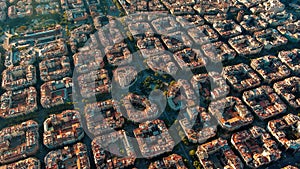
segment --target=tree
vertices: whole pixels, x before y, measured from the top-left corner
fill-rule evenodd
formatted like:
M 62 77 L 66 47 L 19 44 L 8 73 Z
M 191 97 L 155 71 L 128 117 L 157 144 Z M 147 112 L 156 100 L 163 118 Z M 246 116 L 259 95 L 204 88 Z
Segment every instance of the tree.
M 184 162 L 187 163 L 189 161 L 185 158 L 184 157 Z
M 153 89 L 160 89 L 160 85 L 155 85 L 155 88 Z
M 200 166 L 200 162 L 198 161 L 194 161 L 193 164 L 194 167 L 197 168 Z
M 189 153 L 190 156 L 194 156 L 196 152 L 194 151 L 196 150 L 190 150 Z
M 189 145 L 189 142 L 187 138 L 186 137 L 183 139 L 183 143 L 187 146 Z
M 182 140 L 184 139 L 185 135 L 182 131 L 179 131 L 179 135 Z
M 149 76 L 145 78 L 146 83 L 147 82 L 151 82 L 152 80 L 153 79 Z
M 176 82 L 177 81 L 172 81 L 171 80 L 170 85 L 174 85 Z
M 120 154 L 124 154 L 125 152 L 125 150 L 124 149 L 120 149 Z
M 174 124 L 178 124 L 178 120 L 176 120 L 175 119 Z
M 134 40 L 132 35 L 128 30 L 126 33 L 128 38 L 129 38 L 130 41 L 133 41 Z

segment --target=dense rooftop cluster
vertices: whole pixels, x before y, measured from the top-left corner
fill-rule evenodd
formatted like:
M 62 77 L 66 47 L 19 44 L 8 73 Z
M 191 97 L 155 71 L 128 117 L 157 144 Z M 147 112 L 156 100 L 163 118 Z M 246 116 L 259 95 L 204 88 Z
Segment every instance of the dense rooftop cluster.
M 73 55 L 74 64 L 75 66 L 75 70 L 79 73 L 88 73 L 88 72 L 102 68 L 103 68 L 104 65 L 102 52 L 101 51 L 96 49 L 92 49 L 88 47 L 85 48 L 87 49 L 84 49 L 77 53 Z
M 166 9 L 161 2 L 162 1 L 157 0 L 149 1 L 137 1 L 123 0 L 119 0 L 119 4 L 120 3 L 127 14 L 130 14 L 138 12 L 154 11 L 157 12 L 167 12 Z
M 207 15 L 211 14 L 209 15 L 215 15 L 219 13 L 223 13 L 223 11 L 227 8 L 229 4 L 228 5 L 225 1 L 221 1 L 221 3 L 216 1 L 215 2 L 209 1 L 203 1 L 200 3 L 198 3 L 194 5 L 194 9 L 201 15 L 207 14 Z
M 182 28 L 176 23 L 178 23 L 175 19 L 174 17 L 159 17 L 159 18 L 152 21 L 151 23 L 154 28 L 158 34 L 163 35 L 169 35 L 171 33 L 179 31 Z
M 221 139 L 217 139 L 210 142 L 205 143 L 199 146 L 198 146 L 196 154 L 201 164 L 204 168 L 215 168 L 242 169 L 244 166 L 242 162 L 238 156 L 232 151 L 226 140 Z
M 244 90 L 259 86 L 261 83 L 261 81 L 256 72 L 247 65 L 242 63 L 237 65 L 229 66 L 223 68 L 223 76 L 230 84 L 235 90 L 240 92 Z
M 142 21 L 136 21 L 134 20 L 129 22 L 128 27 L 128 28 L 133 36 L 134 37 L 137 39 L 143 38 L 143 34 L 153 34 L 154 32 L 151 27 L 149 23 L 144 21 L 143 22 L 144 18 Z M 148 21 L 148 18 L 145 20 Z M 139 18 L 135 18 L 133 19 L 137 19 Z M 141 41 L 140 43 L 142 43 Z
M 120 112 L 118 104 L 113 100 L 107 100 L 105 101 L 92 103 L 90 104 L 86 104 L 84 110 L 84 114 L 86 121 L 88 130 L 95 135 L 99 135 L 105 133 L 110 132 L 114 130 L 122 127 L 124 123 L 124 118 Z
M 241 34 L 242 32 L 241 26 L 240 26 L 237 24 L 232 20 L 214 20 L 213 26 L 216 31 L 223 37 L 226 38 L 230 38 Z
M 9 67 L 16 66 L 19 64 L 23 65 L 27 65 L 32 64 L 36 61 L 36 57 L 37 53 L 33 47 L 28 44 L 19 44 L 16 46 L 20 47 L 16 50 L 11 50 L 7 52 L 4 56 L 5 58 L 4 63 L 5 61 L 4 65 L 9 68 Z M 18 43 L 22 43 L 22 42 L 15 42 Z M 27 43 L 31 43 L 33 42 L 29 42 Z
M 207 43 L 214 42 L 218 40 L 219 36 L 212 28 L 207 25 L 200 25 L 202 26 L 193 27 L 187 30 L 187 32 L 191 37 L 196 44 L 198 44 L 202 45 Z
M 49 81 L 45 83 L 41 86 L 41 105 L 45 108 L 50 108 L 52 107 L 61 105 L 72 101 L 72 87 L 73 85 L 72 78 L 68 77 L 66 77 L 61 80 L 57 80 Z
M 58 12 L 60 12 L 60 5 L 58 1 L 53 1 L 53 2 L 50 0 L 36 0 L 36 1 L 38 4 L 35 9 L 36 13 L 38 14 L 45 15 L 50 14 L 54 14 Z
M 104 48 L 108 46 L 110 46 L 123 42 L 126 37 L 125 37 L 123 28 L 120 24 L 118 20 L 110 20 L 109 24 L 110 22 L 109 28 L 105 27 L 97 32 L 98 37 L 97 37 L 100 41 L 101 46 Z
M 205 109 L 199 106 L 191 108 L 187 108 L 187 113 L 185 114 L 185 118 L 179 121 L 180 124 L 183 129 L 183 130 L 189 141 L 196 144 L 197 143 L 202 143 L 216 135 L 216 123 L 211 115 L 205 111 Z
M 181 69 L 186 70 L 199 68 L 204 67 L 206 66 L 207 60 L 200 51 L 192 49 L 193 48 L 187 48 L 185 49 L 184 49 L 175 53 L 174 56 L 174 58 L 177 62 Z
M 254 118 L 251 113 L 239 98 L 230 96 L 220 100 L 212 102 L 209 107 L 209 111 L 216 117 L 220 125 L 225 129 L 231 131 L 235 130 L 243 126 L 251 124 L 253 122 Z
M 216 63 L 224 61 L 228 61 L 233 60 L 236 56 L 236 52 L 232 49 L 225 43 L 221 41 L 217 41 L 219 42 L 210 43 L 202 46 L 202 50 L 203 50 L 205 55 L 209 57 L 208 58 L 213 62 L 217 62 Z
M 198 74 L 194 75 L 191 79 L 191 83 L 198 97 L 203 98 L 203 100 L 214 100 L 220 98 L 221 98 L 227 95 L 230 89 L 225 80 L 219 73 L 215 72 L 210 72 L 207 74 Z
M 289 114 L 283 117 L 284 118 L 269 121 L 267 127 L 270 132 L 276 139 L 282 145 L 287 149 L 291 149 L 296 151 L 300 149 L 300 117 L 297 116 L 292 114 Z
M 254 126 L 249 129 L 250 130 L 245 130 L 238 132 L 234 133 L 231 138 L 231 142 L 233 145 L 238 151 L 242 157 L 247 166 L 254 168 L 257 168 L 264 165 L 277 160 L 281 158 L 281 151 L 278 149 L 277 144 L 271 137 L 272 136 L 263 129 L 263 128 L 255 126 Z
M 34 10 L 30 0 L 22 0 L 18 1 L 15 5 L 12 5 L 8 7 L 8 11 L 7 13 L 9 18 L 12 19 L 19 18 L 23 18 L 27 16 L 31 16 L 33 14 Z
M 30 121 L 23 122 L 19 124 L 5 128 L 0 131 L 0 143 L 1 141 L 0 150 L 0 162 L 3 163 L 10 163 L 24 158 L 30 156 L 34 155 L 38 150 L 39 148 L 39 144 L 38 140 L 39 136 L 38 129 L 38 123 L 32 120 L 28 120 Z
M 116 44 L 115 45 L 106 47 L 105 50 L 107 52 L 105 52 L 108 62 L 113 65 L 118 66 L 126 64 L 131 63 L 133 57 L 129 49 L 128 48 L 127 44 L 123 42 Z
M 147 168 L 150 169 L 158 169 L 162 168 L 169 169 L 174 168 L 183 169 L 187 169 L 187 168 L 184 163 L 183 160 L 183 158 L 179 155 L 175 154 L 171 154 L 170 156 L 165 157 L 161 160 L 156 161 L 150 164 L 151 165 Z
M 266 119 L 277 115 L 285 112 L 287 108 L 287 107 L 277 94 L 274 91 L 271 87 L 267 86 L 262 86 L 257 88 L 247 91 L 243 93 L 243 99 L 245 103 L 249 106 L 258 117 L 262 119 Z
M 299 111 L 300 105 L 299 50 L 297 46 L 299 39 L 299 12 L 300 6 L 298 0 L 201 0 L 42 0 L 0 0 L 0 40 L 5 51 L 0 50 L 0 55 L 3 59 L 2 85 L 0 115 L 0 156 L 1 168 L 54 168 L 97 168 L 101 169 L 126 168 L 194 168 L 222 168 L 226 169 L 251 168 L 284 168 L 297 169 L 293 165 L 298 166 L 300 148 Z M 113 88 L 115 83 L 128 92 L 122 93 L 120 102 L 113 98 L 117 92 Z M 166 109 L 161 112 L 163 100 L 160 95 L 167 98 Z M 118 17 L 125 14 L 129 17 Z M 147 70 L 139 72 L 143 68 Z
M 69 168 L 76 168 L 89 169 L 90 167 L 90 163 L 89 161 L 87 149 L 85 144 L 78 142 L 80 143 L 77 143 L 72 146 L 66 146 L 62 149 L 54 150 L 49 152 L 45 157 L 44 161 L 46 165 L 46 169 L 50 169 Z
M 197 98 L 196 94 L 191 85 L 188 81 L 183 79 L 179 79 L 178 81 L 172 84 L 170 84 L 167 94 L 167 99 L 169 104 L 172 109 L 177 110 L 187 107 L 192 107 L 196 106 Z
M 78 46 L 79 44 L 87 42 L 89 33 L 92 33 L 94 27 L 89 24 L 84 24 L 74 29 L 70 32 L 71 36 L 70 34 L 69 42 L 71 50 L 72 53 L 76 53 L 78 49 Z M 82 18 L 84 20 L 89 17 L 86 15 L 78 18 Z M 81 14 L 77 15 L 80 16 L 81 16 Z
M 257 14 L 259 13 L 259 16 L 270 24 L 270 26 L 276 26 L 285 24 L 291 22 L 295 20 L 295 18 L 292 13 L 288 13 L 285 9 L 285 5 L 283 3 L 278 0 L 273 0 L 269 1 L 266 1 L 262 3 L 261 3 L 257 6 L 249 9 L 254 13 Z
M 61 4 L 62 9 L 66 12 L 68 21 L 76 23 L 79 22 L 83 22 L 88 19 L 88 14 L 85 8 L 84 7 L 84 1 L 80 0 L 76 0 L 72 1 L 61 0 Z
M 81 123 L 81 119 L 80 114 L 78 111 L 74 110 L 68 110 L 64 111 L 60 114 L 54 114 L 50 115 L 50 117 L 45 120 L 43 124 L 44 129 L 43 140 L 44 145 L 49 148 L 54 148 L 65 145 L 74 143 L 75 142 L 83 138 L 84 134 L 84 132 Z
M 168 73 L 166 74 L 175 75 L 177 73 L 178 69 L 178 68 L 175 64 L 172 58 L 173 57 L 168 54 L 162 54 L 164 55 L 159 55 L 151 57 L 147 59 L 147 64 L 150 69 L 161 74 Z
M 40 76 L 43 81 L 58 80 L 64 77 L 71 75 L 71 70 L 69 57 L 65 56 L 62 57 L 45 60 L 39 63 L 40 72 Z
M 119 67 L 115 70 L 114 71 L 114 80 L 118 83 L 121 88 L 127 88 L 131 86 L 136 80 L 138 72 L 137 71 L 135 67 L 131 66 L 122 66 L 124 67 Z
M 240 24 L 245 30 L 250 32 L 252 33 L 258 31 L 260 31 L 266 28 L 268 24 L 258 16 L 256 15 L 243 15 L 242 19 L 240 20 Z
M 299 168 L 291 165 L 287 165 L 289 166 L 286 166 L 280 169 L 297 169 Z
M 160 112 L 158 107 L 156 104 L 149 100 L 145 97 L 131 93 L 130 92 L 123 100 L 123 104 L 121 104 L 125 107 L 127 115 L 127 118 L 135 122 L 143 122 L 148 120 L 152 120 L 158 117 L 159 113 Z
M 168 130 L 165 124 L 162 120 L 156 119 L 158 120 L 149 121 L 142 123 L 139 124 L 139 128 L 137 128 L 133 131 L 139 145 L 140 150 L 144 158 L 151 158 L 162 154 L 163 153 L 172 151 L 173 147 L 174 147 L 175 143 L 172 138 L 168 131 Z
M 85 98 L 94 97 L 98 94 L 105 94 L 110 93 L 111 89 L 111 81 L 109 77 L 108 72 L 106 69 L 101 69 L 99 70 L 91 71 L 87 73 L 79 75 L 79 77 L 77 78 L 80 90 L 81 96 Z
M 126 134 L 127 133 L 123 130 L 119 130 L 121 131 L 115 131 L 109 134 L 103 135 L 95 138 L 92 142 L 92 147 L 95 163 L 97 168 L 100 169 L 105 168 L 109 169 L 118 168 L 125 168 L 133 166 L 135 162 L 136 156 L 131 140 Z
M 300 39 L 299 34 L 300 32 L 299 31 L 300 21 L 296 21 L 294 22 L 290 22 L 281 26 L 278 26 L 277 28 L 279 32 L 283 35 L 289 40 L 293 42 L 299 42 Z
M 36 50 L 38 54 L 38 58 L 41 60 L 48 59 L 52 59 L 52 58 L 64 56 L 68 54 L 67 44 L 66 43 L 64 39 L 58 39 L 50 43 L 46 43 L 48 44 L 41 45 L 36 48 Z
M 287 44 L 288 40 L 287 38 L 286 38 L 282 35 L 275 29 L 264 29 L 266 30 L 259 31 L 254 33 L 255 38 L 264 45 L 264 48 L 268 50 L 273 48 L 276 47 L 278 47 Z
M 286 64 L 290 69 L 297 73 L 300 73 L 300 49 L 294 49 L 287 51 L 283 51 L 279 52 L 278 56 L 282 62 Z
M 253 36 L 247 35 L 240 35 L 235 37 L 234 37 L 228 40 L 228 43 L 233 47 L 231 48 L 235 49 L 238 54 L 242 56 L 251 55 L 257 54 L 260 53 L 263 47 L 264 46 L 252 37 Z
M 251 67 L 262 76 L 265 82 L 269 83 L 288 77 L 291 73 L 291 72 L 289 68 L 281 62 L 279 58 L 275 56 L 269 55 L 267 55 L 256 59 L 253 59 L 251 62 Z
M 275 83 L 274 86 L 275 91 L 285 99 L 289 104 L 291 106 L 295 108 L 299 108 L 300 106 L 300 99 L 299 95 L 300 89 L 299 87 L 300 83 L 300 78 L 295 76 L 288 78 L 282 81 Z
M 162 44 L 162 43 L 159 38 L 154 36 L 150 34 L 147 34 L 146 36 L 141 39 L 140 38 L 137 42 L 137 46 L 142 54 L 144 58 L 146 58 L 157 55 L 162 54 L 164 52 L 164 48 Z
M 35 88 L 34 87 L 30 87 L 24 89 L 12 91 L 6 91 L 1 97 L 0 117 L 7 118 L 15 117 L 21 115 L 26 115 L 35 111 L 38 109 L 37 100 L 37 92 Z
M 1 166 L 0 167 L 0 168 L 5 169 L 12 169 L 19 168 L 36 169 L 40 169 L 41 167 L 40 161 L 38 159 L 30 157 L 31 158 L 29 158 L 22 160 L 9 164 Z
M 202 17 L 198 15 L 193 15 L 187 14 L 185 15 L 176 17 L 176 19 L 181 25 L 182 26 L 186 28 L 197 26 L 204 25 L 205 21 Z
M 25 87 L 28 87 L 35 84 L 37 80 L 36 77 L 36 70 L 35 66 L 31 65 L 27 65 L 29 66 L 21 66 L 11 67 L 3 71 L 2 76 L 2 87 L 7 90 L 14 90 L 21 89 Z

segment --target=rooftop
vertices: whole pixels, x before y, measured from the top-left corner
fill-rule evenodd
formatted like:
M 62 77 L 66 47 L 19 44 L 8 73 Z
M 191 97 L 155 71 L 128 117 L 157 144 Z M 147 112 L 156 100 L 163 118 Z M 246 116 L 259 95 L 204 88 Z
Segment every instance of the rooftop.
M 139 124 L 139 128 L 137 128 L 133 131 L 139 145 L 140 150 L 143 157 L 146 158 L 152 158 L 167 152 L 173 151 L 172 150 L 175 144 L 170 134 L 169 133 L 167 128 L 165 124 L 162 120 L 156 119 L 158 120 L 149 121 L 142 123 Z
M 217 168 L 239 169 L 242 169 L 244 166 L 242 162 L 238 156 L 232 151 L 227 141 L 219 138 L 210 142 L 208 142 L 199 146 L 198 147 L 196 153 L 201 164 L 204 168 L 204 169 Z
M 65 56 L 63 56 L 59 58 L 53 58 L 48 60 L 44 60 L 39 63 L 40 74 L 41 78 L 43 81 L 58 80 L 64 77 L 72 75 L 71 74 L 71 69 L 69 57 Z
M 231 46 L 232 48 L 236 50 L 237 53 L 242 56 L 252 55 L 260 53 L 263 47 L 263 45 L 259 42 L 255 40 L 252 36 L 248 35 L 240 35 L 229 39 L 228 42 Z
M 275 137 L 277 141 L 287 149 L 290 149 L 295 151 L 300 150 L 300 117 L 297 116 L 292 114 L 288 114 L 282 118 L 269 121 L 267 127 L 270 133 Z
M 9 164 L 1 166 L 0 167 L 2 169 L 8 169 L 19 168 L 36 169 L 40 169 L 41 167 L 40 161 L 38 159 L 30 157 L 31 158 L 29 158 L 22 160 Z
M 291 73 L 290 69 L 285 65 L 282 63 L 278 57 L 270 55 L 268 55 L 255 59 L 251 60 L 251 67 L 262 76 L 265 82 L 269 83 L 288 77 Z
M 0 115 L 3 118 L 9 118 L 16 117 L 22 115 L 26 115 L 35 111 L 38 109 L 37 100 L 37 93 L 35 88 L 33 87 L 23 89 L 14 91 L 7 91 L 1 96 L 1 100 Z
M 90 168 L 90 164 L 87 149 L 85 144 L 78 142 L 80 143 L 77 143 L 72 146 L 66 146 L 62 149 L 51 151 L 46 155 L 44 161 L 46 165 L 46 169 L 50 169 L 69 168 Z
M 45 120 L 43 124 L 44 129 L 43 138 L 43 142 L 46 147 L 52 149 L 61 146 L 67 145 L 75 142 L 83 138 L 84 134 L 84 132 L 81 123 L 81 116 L 79 112 L 75 110 L 66 110 L 59 114 L 54 114 L 50 115 L 50 117 Z
M 186 48 L 182 50 L 175 53 L 174 52 L 174 57 L 178 64 L 181 68 L 183 70 L 191 70 L 204 67 L 206 66 L 207 60 L 199 50 L 197 50 L 190 48 Z
M 286 38 L 282 35 L 275 29 L 270 28 L 268 29 L 262 30 L 254 33 L 254 36 L 257 40 L 258 41 L 264 45 L 264 49 L 270 50 L 270 49 L 284 45 L 288 43 L 288 39 Z
M 263 128 L 256 126 L 252 126 L 249 130 L 245 130 L 238 132 L 234 133 L 231 138 L 231 142 L 237 151 L 239 152 L 247 166 L 254 168 L 257 168 L 265 165 L 275 161 L 281 158 L 281 151 L 278 149 L 277 144 L 271 137 L 272 136 L 263 129 Z
M 243 99 L 245 103 L 249 106 L 258 117 L 262 119 L 266 119 L 283 113 L 287 110 L 287 107 L 277 94 L 274 91 L 271 87 L 262 85 L 263 86 L 247 91 L 246 90 L 243 94 Z
M 150 164 L 151 165 L 147 168 L 150 169 L 162 169 L 160 168 L 169 169 L 173 168 L 180 169 L 187 169 L 187 168 L 184 163 L 183 160 L 183 158 L 179 155 L 175 154 L 171 154 L 170 156 L 165 157 L 161 160 L 158 160 Z
M 94 160 L 97 168 L 110 168 L 108 169 L 117 168 L 124 168 L 129 167 L 134 165 L 136 157 L 135 150 L 133 149 L 132 140 L 127 136 L 125 130 L 120 130 L 122 131 L 115 131 L 109 134 L 103 135 L 95 138 L 92 142 L 92 149 L 94 157 Z
M 2 164 L 5 163 L 9 163 L 14 162 L 33 155 L 38 151 L 39 147 L 38 138 L 39 138 L 38 129 L 38 123 L 32 120 L 28 120 L 30 121 L 23 122 L 19 124 L 5 128 L 0 131 L 0 140 L 1 144 L 0 153 L 0 161 Z
M 219 42 L 210 43 L 206 44 L 201 47 L 204 52 L 204 53 L 212 62 L 219 63 L 223 61 L 228 61 L 233 60 L 236 56 L 236 52 L 232 49 L 225 43 L 221 41 L 217 41 Z
M 18 66 L 12 67 L 5 69 L 2 73 L 2 87 L 7 90 L 16 90 L 31 86 L 32 84 L 33 86 L 36 82 L 36 70 L 35 66 L 31 65 L 27 65 L 29 66 Z
M 222 128 L 231 131 L 235 130 L 243 126 L 251 124 L 253 122 L 254 118 L 251 113 L 238 97 L 229 96 L 220 100 L 212 102 L 209 107 L 209 112 L 214 115 L 217 119 Z
M 84 114 L 87 124 L 88 131 L 96 136 L 100 135 L 101 134 L 110 132 L 114 131 L 114 130 L 122 127 L 124 123 L 124 118 L 120 112 L 118 104 L 113 100 L 108 100 L 104 101 L 98 102 L 87 104 L 86 103 L 84 110 Z
M 199 106 L 192 108 L 187 108 L 187 112 L 184 114 L 185 118 L 180 120 L 179 121 L 180 124 L 183 130 L 189 141 L 195 144 L 198 143 L 203 143 L 216 135 L 217 127 L 217 123 L 214 119 L 211 114 L 207 113 L 205 109 Z
M 261 81 L 259 77 L 255 71 L 247 65 L 243 63 L 239 64 L 231 66 L 227 66 L 223 68 L 223 73 L 222 71 L 223 76 L 229 83 L 233 88 L 235 90 L 239 92 L 256 87 L 260 85 L 261 83 Z
M 300 78 L 295 76 L 292 77 L 288 78 L 285 79 L 285 80 L 275 83 L 274 86 L 273 86 L 276 92 L 277 93 L 285 99 L 289 104 L 291 106 L 295 108 L 299 108 L 300 106 L 300 99 L 299 95 L 300 89 L 299 87 L 300 83 Z
M 111 89 L 111 81 L 109 77 L 108 72 L 106 69 L 101 69 L 99 70 L 91 71 L 87 73 L 79 75 L 77 79 L 80 90 L 81 96 L 85 98 L 95 97 L 96 95 L 101 94 L 106 94 L 110 93 Z
M 125 107 L 127 114 L 127 118 L 135 122 L 144 122 L 148 120 L 152 120 L 158 117 L 160 112 L 159 109 L 159 107 L 154 103 L 146 98 L 146 97 L 130 93 L 122 100 L 123 103 L 121 104 Z
M 49 81 L 45 83 L 40 87 L 41 89 L 41 105 L 45 108 L 49 108 L 60 105 L 65 104 L 72 101 L 72 87 L 73 85 L 72 78 L 68 77 L 66 77 L 61 80 L 56 80 L 58 81 L 52 80 L 54 81 Z
M 283 51 L 279 52 L 278 56 L 282 62 L 286 64 L 290 69 L 297 73 L 300 73 L 300 49 L 294 49 L 287 51 Z

